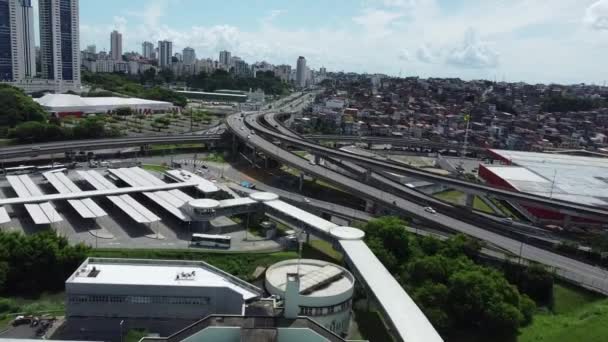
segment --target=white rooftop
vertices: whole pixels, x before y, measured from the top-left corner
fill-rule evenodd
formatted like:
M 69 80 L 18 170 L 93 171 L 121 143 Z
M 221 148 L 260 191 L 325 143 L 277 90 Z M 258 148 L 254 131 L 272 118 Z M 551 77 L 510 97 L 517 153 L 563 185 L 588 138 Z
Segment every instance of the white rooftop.
M 299 272 L 301 282 L 300 287 L 302 293 L 309 284 L 306 278 L 317 277 L 322 272 L 334 272 L 342 275 L 339 279 L 329 282 L 322 287 L 313 290 L 309 293 L 303 294 L 304 296 L 315 297 L 325 297 L 337 295 L 345 292 L 351 289 L 354 285 L 354 281 L 352 275 L 346 270 L 338 266 L 325 261 L 305 259 L 300 259 Z M 266 275 L 266 281 L 280 290 L 285 291 L 287 278 L 287 274 L 293 274 L 298 272 L 298 260 L 294 259 L 277 263 L 268 268 Z
M 491 150 L 495 153 L 510 161 L 513 166 L 509 167 L 494 167 L 486 165 L 488 169 L 511 184 L 519 191 L 590 205 L 603 206 L 608 206 L 608 158 L 602 158 L 543 153 L 499 150 Z
M 151 286 L 200 287 L 227 287 L 243 295 L 244 299 L 247 300 L 258 297 L 260 294 L 255 287 L 237 278 L 201 262 L 162 261 L 115 259 L 88 259 L 74 274 L 67 282 L 73 283 L 128 285 Z M 90 272 L 95 268 L 95 276 Z
M 115 109 L 121 107 L 155 109 L 159 110 L 172 108 L 173 104 L 169 102 L 151 100 L 135 98 L 109 97 L 82 97 L 70 94 L 47 94 L 42 97 L 33 99 L 49 111 L 103 111 Z

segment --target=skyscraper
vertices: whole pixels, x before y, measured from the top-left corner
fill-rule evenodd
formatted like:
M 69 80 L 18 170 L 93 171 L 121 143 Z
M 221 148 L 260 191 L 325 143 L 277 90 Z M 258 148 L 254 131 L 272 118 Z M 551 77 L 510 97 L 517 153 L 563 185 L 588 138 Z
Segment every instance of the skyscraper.
M 231 62 L 231 53 L 228 51 L 227 51 L 223 50 L 225 51 L 220 51 L 219 56 L 219 62 L 222 66 L 229 67 Z
M 92 54 L 96 54 L 96 45 L 88 45 L 86 49 L 87 52 Z
M 297 61 L 296 78 L 296 85 L 299 87 L 304 87 L 306 86 L 307 70 L 306 65 L 306 61 L 305 57 L 301 56 L 300 56 Z
M 159 63 L 158 63 L 161 68 L 166 68 L 171 66 L 173 53 L 172 52 L 172 42 L 168 41 L 159 41 L 158 44 L 158 59 Z
M 154 52 L 154 46 L 152 42 L 151 42 L 146 41 L 142 43 L 142 56 L 147 59 L 152 59 L 152 56 Z
M 80 86 L 80 63 L 79 28 L 79 0 L 39 0 L 40 40 L 41 61 L 42 77 L 51 80 L 55 80 L 58 85 L 57 91 L 64 91 L 72 89 L 78 89 Z
M 114 60 L 118 61 L 122 60 L 122 34 L 115 30 L 111 33 L 111 58 Z
M 36 73 L 33 10 L 30 0 L 0 0 L 0 80 L 8 81 L 12 80 L 16 81 L 34 77 Z
M 186 65 L 192 65 L 194 64 L 196 60 L 196 56 L 195 51 L 193 48 L 187 47 L 183 49 L 183 53 L 182 55 L 183 59 L 183 63 Z

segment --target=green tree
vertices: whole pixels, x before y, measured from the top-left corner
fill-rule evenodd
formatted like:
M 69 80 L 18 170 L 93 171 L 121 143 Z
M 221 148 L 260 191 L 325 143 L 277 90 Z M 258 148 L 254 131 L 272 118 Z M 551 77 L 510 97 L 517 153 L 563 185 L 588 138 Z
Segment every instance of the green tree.
M 41 122 L 47 119 L 47 115 L 42 107 L 38 103 L 34 101 L 19 89 L 5 84 L 0 84 L 0 126 L 4 126 L 15 127 L 17 124 L 28 121 L 37 121 Z
M 405 222 L 395 217 L 385 217 L 370 221 L 364 228 L 366 235 L 365 239 L 369 247 L 390 272 L 397 272 L 401 266 L 407 261 L 410 255 L 409 236 L 405 229 Z

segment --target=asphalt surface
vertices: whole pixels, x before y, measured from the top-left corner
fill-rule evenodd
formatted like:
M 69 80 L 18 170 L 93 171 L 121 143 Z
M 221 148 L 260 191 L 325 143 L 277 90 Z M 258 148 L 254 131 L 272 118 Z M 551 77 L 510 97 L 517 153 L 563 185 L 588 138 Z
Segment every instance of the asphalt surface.
M 238 114 L 227 117 L 227 127 L 247 144 L 261 151 L 275 159 L 295 167 L 305 172 L 350 190 L 354 194 L 370 199 L 388 206 L 393 206 L 414 216 L 441 226 L 458 231 L 490 243 L 515 255 L 520 255 L 524 258 L 541 263 L 553 268 L 560 276 L 577 282 L 585 286 L 608 294 L 608 272 L 600 268 L 556 254 L 522 242 L 488 231 L 455 218 L 444 215 L 440 213 L 434 214 L 427 212 L 423 206 L 386 192 L 318 165 L 313 165 L 309 162 L 261 137 L 257 134 L 252 134 L 251 126 L 256 130 L 261 131 L 260 126 L 256 119 L 256 114 L 241 118 Z

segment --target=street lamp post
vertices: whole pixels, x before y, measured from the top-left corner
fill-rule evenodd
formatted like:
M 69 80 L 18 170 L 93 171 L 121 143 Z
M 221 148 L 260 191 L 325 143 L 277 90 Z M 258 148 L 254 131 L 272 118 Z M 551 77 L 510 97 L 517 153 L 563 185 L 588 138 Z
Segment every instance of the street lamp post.
M 120 324 L 120 342 L 123 342 L 123 328 L 124 320 L 121 320 L 119 326 Z

